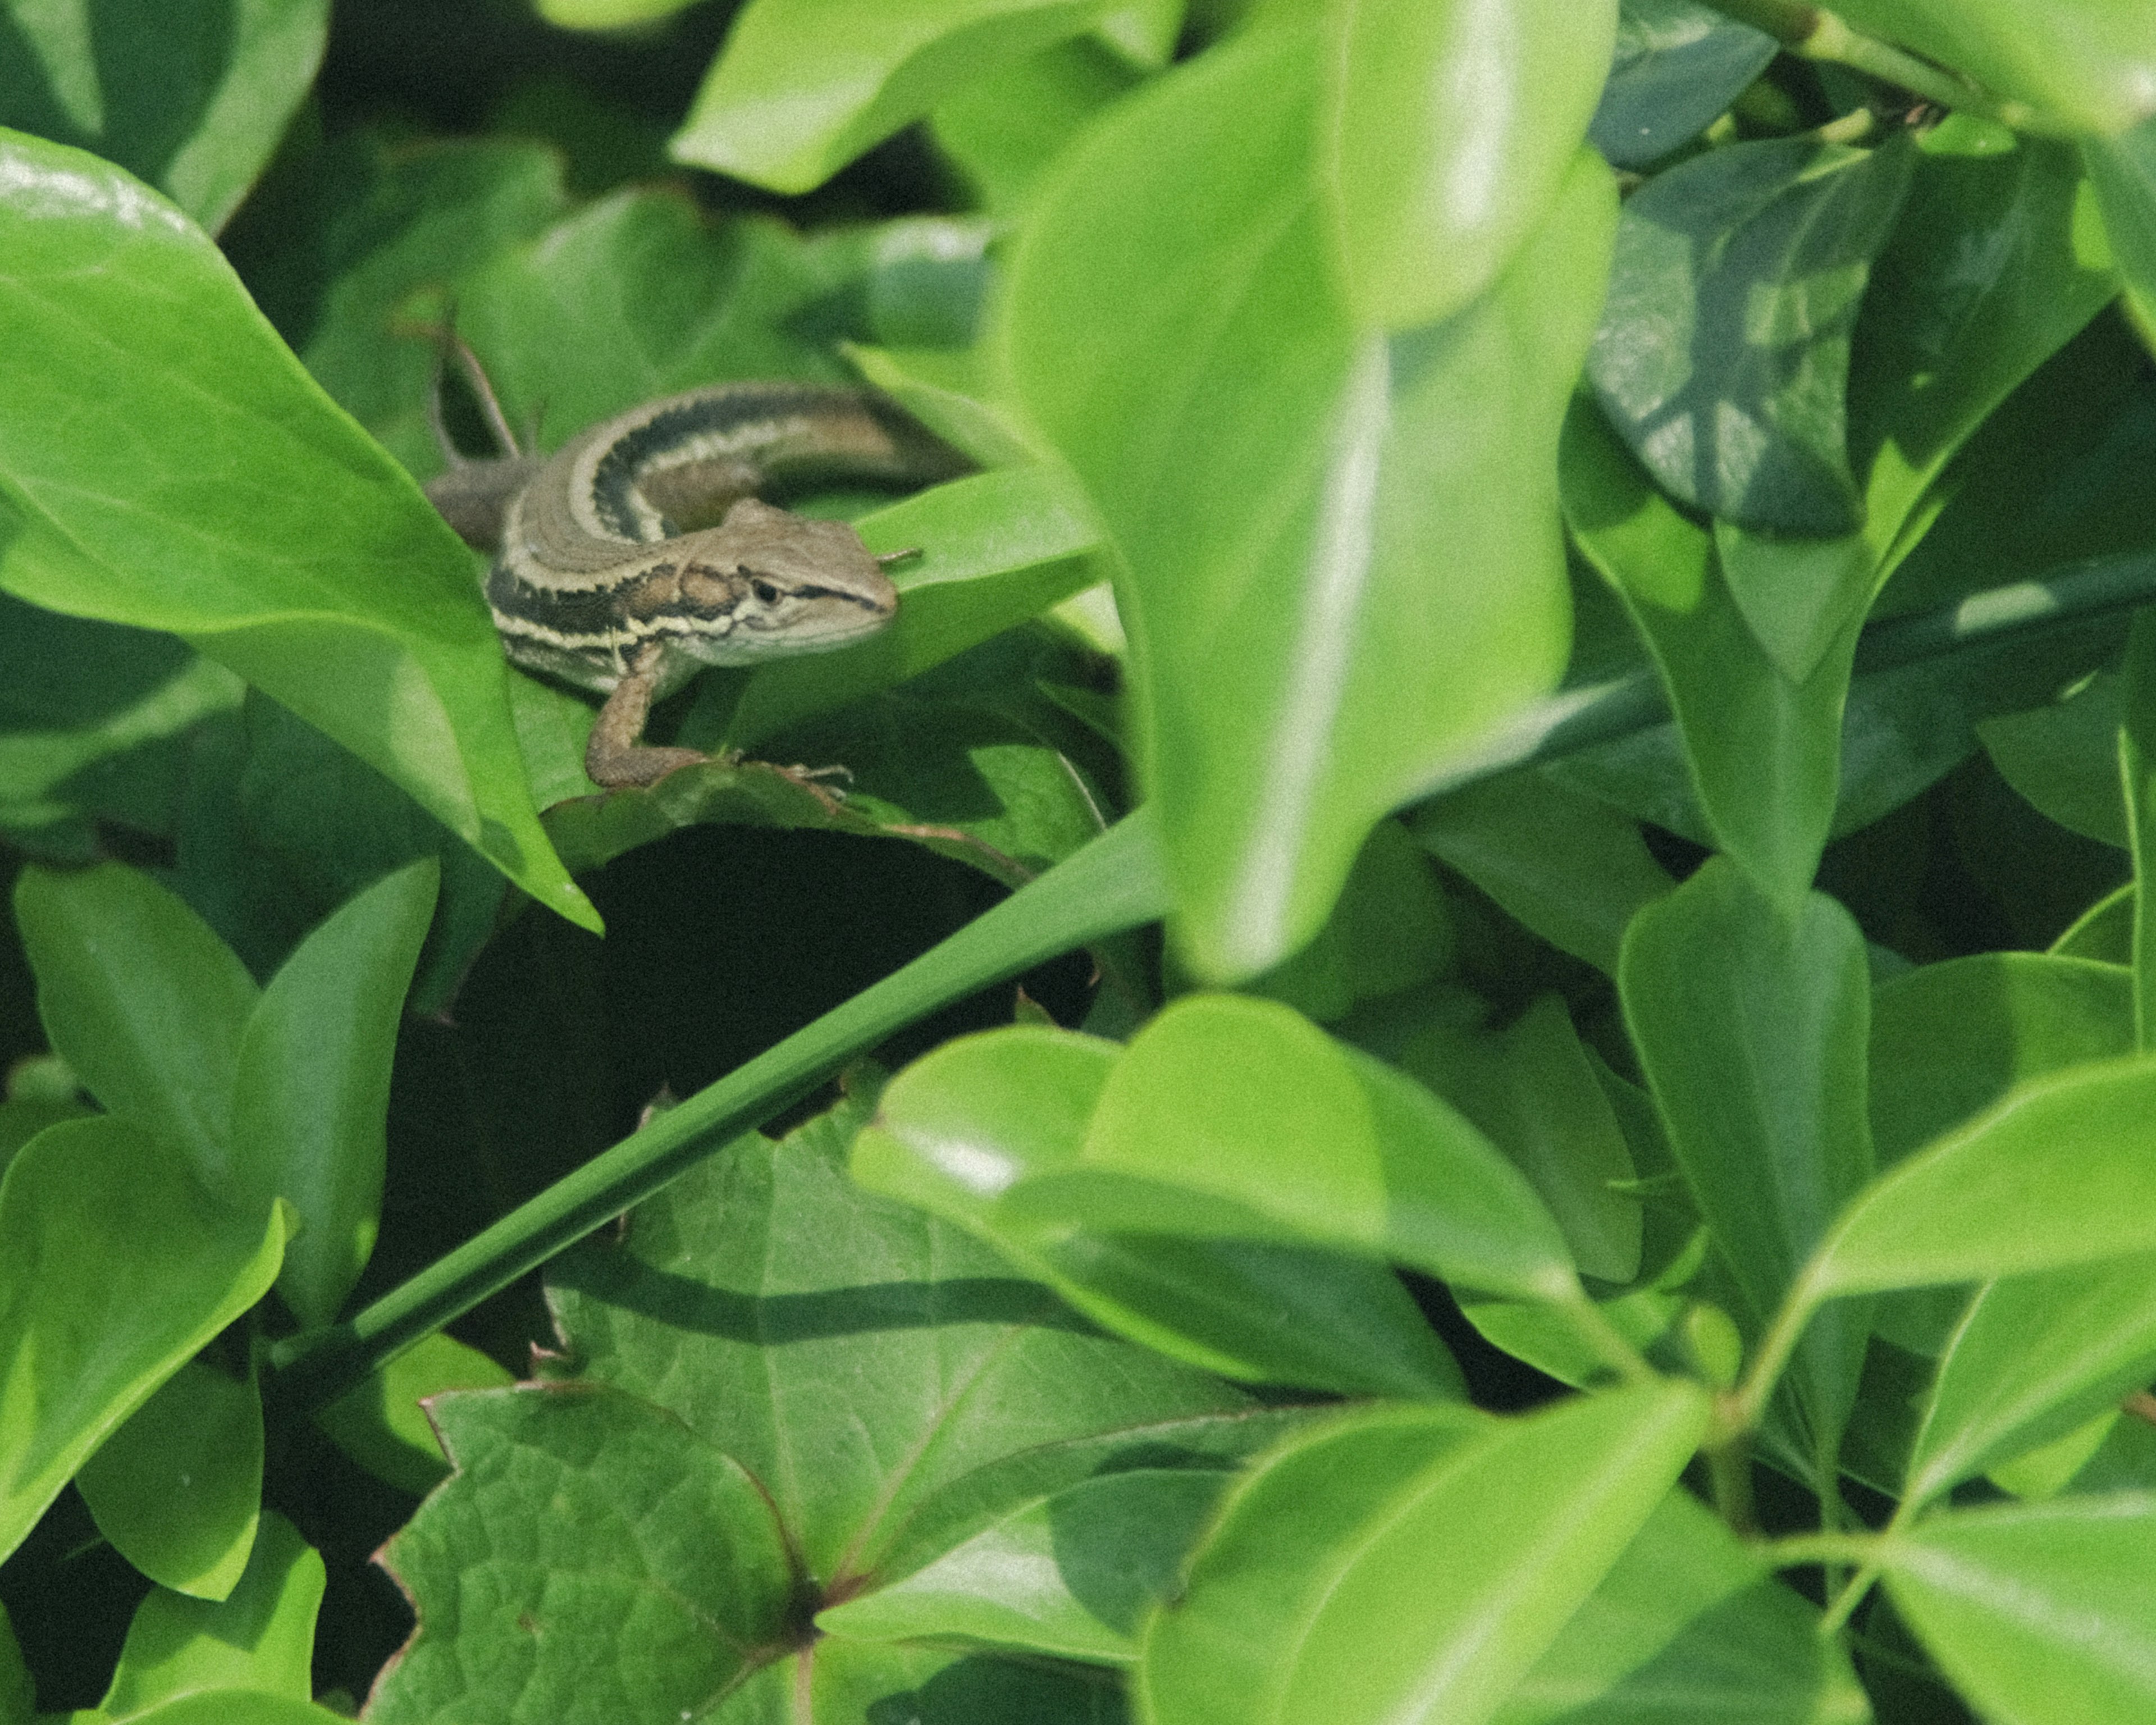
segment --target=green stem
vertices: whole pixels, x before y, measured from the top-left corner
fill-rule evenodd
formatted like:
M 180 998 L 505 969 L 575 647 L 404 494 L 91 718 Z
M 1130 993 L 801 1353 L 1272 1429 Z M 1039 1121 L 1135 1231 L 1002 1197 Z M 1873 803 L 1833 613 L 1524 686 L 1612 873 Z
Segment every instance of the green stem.
M 1656 1381 L 1661 1375 L 1610 1321 L 1603 1309 L 1575 1283 L 1558 1303 L 1576 1325 L 1583 1337 L 1592 1344 L 1606 1363 L 1629 1383 Z
M 1753 1361 L 1751 1368 L 1732 1395 L 1725 1400 L 1722 1424 L 1731 1435 L 1749 1432 L 1758 1423 L 1767 1401 L 1812 1315 L 1821 1302 L 1808 1273 L 1800 1273 L 1789 1290 Z
M 649 1195 L 715 1149 L 810 1093 L 848 1060 L 941 1005 L 1070 951 L 1164 916 L 1168 902 L 1150 818 L 1142 810 L 916 959 L 650 1122 L 341 1324 L 287 1338 L 269 1350 L 272 1387 L 284 1404 L 311 1409 L 331 1401 L 402 1351 Z
M 1704 1451 L 1708 1468 L 1709 1481 L 1717 1513 L 1728 1527 L 1741 1536 L 1750 1537 L 1758 1532 L 1752 1484 L 1750 1448 L 1748 1434 L 1738 1429 L 1723 1440 L 1711 1445 Z
M 1944 108 L 1974 112 L 2013 125 L 2025 124 L 2033 116 L 2025 105 L 2004 101 L 1934 63 L 1859 31 L 1832 11 L 1787 0 L 1711 0 L 1725 14 L 1774 36 L 1788 52 L 1815 61 L 1843 64 Z
M 1847 1564 L 1861 1570 L 1871 1567 L 1877 1554 L 1878 1537 L 1867 1532 L 1823 1532 L 1783 1536 L 1758 1542 L 1756 1548 L 1768 1563 L 1779 1568 L 1810 1565 Z

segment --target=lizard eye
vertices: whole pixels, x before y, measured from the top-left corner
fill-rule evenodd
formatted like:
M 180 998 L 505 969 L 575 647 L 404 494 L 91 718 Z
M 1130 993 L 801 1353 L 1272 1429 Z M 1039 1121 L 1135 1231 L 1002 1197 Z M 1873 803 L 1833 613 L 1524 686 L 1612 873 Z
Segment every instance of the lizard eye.
M 759 577 L 750 577 L 751 591 L 758 603 L 766 607 L 775 607 L 781 598 L 780 590 L 770 580 Z

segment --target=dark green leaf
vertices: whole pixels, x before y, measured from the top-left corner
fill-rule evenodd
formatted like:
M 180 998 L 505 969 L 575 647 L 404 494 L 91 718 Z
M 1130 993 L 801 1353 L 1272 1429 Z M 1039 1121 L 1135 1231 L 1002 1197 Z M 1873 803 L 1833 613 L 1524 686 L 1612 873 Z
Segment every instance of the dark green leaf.
M 1610 292 L 1586 372 L 1620 434 L 1661 485 L 1683 501 L 1744 527 L 1816 534 L 1845 533 L 1861 523 L 1860 497 L 1845 444 L 1849 341 L 1873 261 L 1891 231 L 1916 157 L 1903 143 L 1869 151 L 1795 138 L 1733 145 L 1707 153 L 1657 176 L 1626 203 L 1618 233 Z
M 432 1426 L 420 1405 L 424 1399 L 445 1391 L 506 1387 L 513 1375 L 483 1353 L 440 1332 L 425 1337 L 316 1414 L 316 1421 L 347 1455 L 377 1476 L 418 1498 L 432 1490 L 449 1471 Z
M 2080 834 L 2124 848 L 2129 842 L 2122 797 L 2117 746 L 2125 691 L 2119 678 L 2107 672 L 2071 691 L 2051 706 L 1989 720 L 1977 727 L 1988 754 L 2002 777 L 2046 817 Z
M 327 32 L 328 0 L 244 0 L 216 8 L 136 0 L 118 6 L 12 0 L 0 8 L 0 123 L 99 153 L 161 188 L 208 231 L 220 228 L 264 167 L 315 74 Z
M 1641 168 L 1697 136 L 1763 69 L 1776 51 L 1775 39 L 1694 0 L 1623 0 L 1613 63 L 1588 136 L 1614 166 Z
M 2082 151 L 2125 289 L 2128 302 L 2143 331 L 2156 331 L 2156 121 L 2147 121 L 2116 137 L 2083 140 Z

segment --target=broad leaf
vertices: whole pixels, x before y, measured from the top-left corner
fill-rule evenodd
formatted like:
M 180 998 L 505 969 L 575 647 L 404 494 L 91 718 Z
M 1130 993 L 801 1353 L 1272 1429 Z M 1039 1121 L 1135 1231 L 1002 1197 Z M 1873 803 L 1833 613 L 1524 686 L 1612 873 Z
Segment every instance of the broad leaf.
M 2137 1057 L 2084 1065 L 2019 1085 L 1991 1108 L 1885 1172 L 1844 1210 L 1807 1273 L 1814 1290 L 1829 1295 L 2021 1274 L 2156 1250 L 2156 1161 L 2151 1158 L 2152 1109 L 2156 1109 L 2156 1062 Z
M 2097 1725 L 2146 1714 L 2156 1702 L 2156 1502 L 2143 1492 L 1956 1512 L 1935 1517 L 1888 1543 L 1882 1554 L 1887 1584 L 1896 1606 L 1960 1692 L 1988 1717 L 2008 1725 Z
M 1334 298 L 1312 164 L 1319 146 L 1317 41 L 1307 30 L 1253 30 L 1164 76 L 1116 109 L 1064 161 L 1014 255 L 1003 336 L 1018 395 L 1083 480 L 1126 564 L 1118 593 L 1141 685 L 1141 772 L 1161 807 L 1184 956 L 1203 978 L 1238 979 L 1274 964 L 1314 933 L 1374 819 L 1429 783 L 1491 725 L 1557 679 L 1564 652 L 1567 603 L 1551 513 L 1550 449 L 1597 300 L 1610 213 L 1609 176 L 1595 159 L 1577 158 L 1550 210 L 1489 292 L 1451 319 L 1387 338 L 1358 327 Z
M 685 122 L 670 146 L 675 158 L 788 193 L 809 190 L 866 149 L 918 117 L 969 80 L 1087 29 L 1114 8 L 1113 0 L 755 0 L 740 14 Z
M 1763 898 L 1725 860 L 1712 860 L 1679 890 L 1642 911 L 1627 935 L 1618 973 L 1625 1018 L 1678 1165 L 1747 1307 L 1739 1317 L 1755 1335 L 1771 1319 L 1801 1263 L 1871 1171 L 1873 1155 L 1864 1101 L 1869 992 L 1862 938 L 1850 915 L 1831 899 L 1813 894 L 1793 917 Z M 1867 1327 L 1864 1313 L 1841 1310 L 1813 1327 L 1800 1353 L 1797 1392 L 1816 1458 L 1830 1459 L 1856 1393 Z
M 224 1599 L 239 1580 L 255 1544 L 262 1493 L 264 1442 L 263 1410 L 255 1384 L 191 1359 L 170 1378 L 93 1453 L 75 1477 L 78 1487 L 101 1533 L 139 1570 L 174 1593 L 213 1601 Z
M 13 0 L 0 8 L 0 28 L 11 40 L 0 59 L 0 124 L 96 152 L 161 188 L 208 231 L 221 228 L 266 164 L 316 74 L 328 28 L 327 0 L 244 0 L 224 8 L 139 3 L 117 8 L 80 0 L 54 5 Z
M 1642 168 L 1692 138 L 1724 110 L 1765 67 L 1778 49 L 1774 39 L 1694 0 L 1623 0 L 1613 62 L 1588 135 L 1592 141 L 1616 167 Z
M 1264 1725 L 1320 1717 L 1347 1725 L 1391 1722 L 1475 1725 L 1491 1717 L 1619 1558 L 1689 1459 L 1707 1422 L 1705 1399 L 1691 1387 L 1665 1384 L 1589 1397 L 1467 1434 L 1437 1425 L 1420 1433 L 1391 1413 L 1373 1414 L 1279 1453 L 1238 1491 L 1193 1563 L 1183 1596 L 1155 1620 L 1143 1643 L 1138 1681 L 1147 1716 L 1161 1725 Z
M 186 1361 L 269 1290 L 280 1261 L 285 1230 L 280 1211 L 245 1215 L 214 1201 L 188 1173 L 177 1152 L 118 1118 L 96 1118 L 50 1127 L 13 1159 L 0 1187 L 0 1359 L 10 1363 L 0 1394 L 0 1552 L 12 1551 L 87 1456 Z
M 52 1044 L 107 1110 L 160 1135 L 186 1153 L 198 1178 L 222 1191 L 228 1177 L 231 1095 L 242 1035 L 260 993 L 236 957 L 186 904 L 145 874 L 111 863 L 71 874 L 27 870 L 18 880 L 14 901 L 16 920 L 39 984 L 39 1013 Z
M 287 1251 L 277 1286 L 286 1304 L 307 1328 L 333 1320 L 372 1254 L 382 1202 L 391 1068 L 406 991 L 433 913 L 439 869 L 424 858 L 387 877 L 357 896 L 307 937 L 262 993 L 240 1043 L 233 1110 L 232 1178 L 234 1199 L 250 1205 L 281 1197 L 305 1225 Z
M 126 1718 L 186 1696 L 223 1689 L 245 1689 L 305 1703 L 312 1697 L 311 1655 L 326 1577 L 323 1562 L 281 1515 L 266 1512 L 245 1571 L 227 1598 L 216 1604 L 156 1590 L 137 1608 L 110 1685 L 100 1705 L 103 1712 L 115 1719 Z
M 2148 121 L 2114 138 L 2084 140 L 2081 149 L 2103 218 L 2107 234 L 2123 280 L 2127 301 L 2145 336 L 2156 334 L 2156 121 Z
M 1656 176 L 1626 203 L 1618 232 L 1610 291 L 1586 372 L 1618 430 L 1664 489 L 1694 507 L 1747 528 L 1816 534 L 1845 533 L 1861 523 L 1859 493 L 1848 462 L 1845 396 L 1851 335 L 1873 260 L 1889 235 L 1915 160 L 1912 150 L 1897 142 L 1870 151 L 1797 138 L 1738 144 L 1711 151 Z
M 48 608 L 177 633 L 368 760 L 551 909 L 589 924 L 594 913 L 549 851 L 526 797 L 505 701 L 500 648 L 472 580 L 470 557 L 401 470 L 321 393 L 275 336 L 204 234 L 125 172 L 77 151 L 9 134 L 0 139 L 0 294 L 18 337 L 1 353 L 0 585 Z
M 485 1354 L 439 1332 L 422 1340 L 316 1414 L 316 1422 L 347 1455 L 376 1476 L 416 1497 L 423 1497 L 450 1471 L 433 1427 L 422 1409 L 424 1399 L 445 1391 L 502 1388 L 513 1381 L 512 1374 Z
M 1120 1231 L 1027 1213 L 1025 1185 L 1080 1165 L 1087 1127 L 1121 1051 L 1110 1041 L 1021 1026 L 948 1043 L 901 1073 L 881 1094 L 875 1122 L 855 1141 L 850 1168 L 863 1185 L 926 1209 L 977 1234 L 1105 1327 L 1189 1362 L 1246 1380 L 1285 1382 L 1353 1393 L 1450 1396 L 1465 1393 L 1456 1368 L 1389 1271 L 1363 1261 L 1260 1241 L 1187 1240 L 1152 1231 Z
M 1542 217 L 1567 177 L 1609 63 L 1617 9 L 1614 0 L 1355 0 L 1331 8 L 1322 182 L 1347 310 L 1358 325 L 1404 330 L 1451 316 L 1489 286 Z

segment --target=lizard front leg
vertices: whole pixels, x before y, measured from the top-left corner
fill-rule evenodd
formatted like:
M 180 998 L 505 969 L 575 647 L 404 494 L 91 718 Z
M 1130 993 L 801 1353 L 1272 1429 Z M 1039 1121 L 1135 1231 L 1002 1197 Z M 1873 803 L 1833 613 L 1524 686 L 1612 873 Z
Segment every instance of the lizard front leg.
M 663 642 L 648 641 L 640 649 L 600 711 L 589 737 L 584 758 L 586 773 L 594 783 L 608 788 L 649 785 L 679 768 L 705 762 L 711 757 L 690 748 L 643 745 L 640 740 L 660 680 L 665 649 Z

